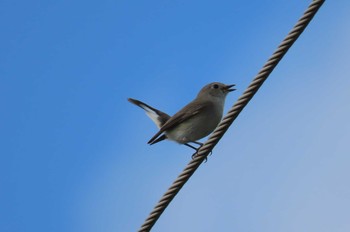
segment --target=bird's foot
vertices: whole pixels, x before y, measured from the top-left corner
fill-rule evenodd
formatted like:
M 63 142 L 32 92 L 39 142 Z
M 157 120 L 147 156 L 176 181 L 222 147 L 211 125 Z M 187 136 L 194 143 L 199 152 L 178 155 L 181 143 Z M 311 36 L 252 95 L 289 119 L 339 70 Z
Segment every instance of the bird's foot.
M 196 152 L 192 154 L 191 158 L 194 159 L 197 154 L 197 152 Z
M 187 143 L 183 145 L 185 145 L 195 150 L 196 152 L 192 154 L 191 158 L 193 159 L 195 158 L 197 154 L 199 149 L 203 146 L 203 143 L 197 142 L 191 142 L 201 146 L 197 147 L 199 148 L 197 148 Z M 207 156 L 204 160 L 205 164 L 207 161 Z M 208 154 L 209 157 L 212 153 L 212 151 L 209 151 L 211 152 Z
M 191 157 L 193 159 L 197 156 L 198 152 L 197 150 L 197 152 L 193 153 Z M 207 161 L 207 157 L 205 157 L 204 162 L 205 164 Z M 209 157 L 212 153 L 212 152 L 211 150 L 210 153 L 208 155 Z M 199 149 L 199 148 L 198 147 L 198 149 Z

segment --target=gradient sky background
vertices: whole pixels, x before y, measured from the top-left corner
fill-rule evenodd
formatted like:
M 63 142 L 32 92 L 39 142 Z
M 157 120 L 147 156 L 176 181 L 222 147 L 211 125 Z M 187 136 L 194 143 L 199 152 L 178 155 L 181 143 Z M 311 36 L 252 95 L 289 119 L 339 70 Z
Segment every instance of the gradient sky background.
M 189 148 L 168 141 L 151 146 L 145 144 L 157 130 L 155 126 L 140 109 L 127 102 L 128 97 L 137 98 L 170 114 L 174 113 L 195 97 L 202 86 L 213 81 L 236 84 L 238 89 L 227 97 L 225 113 L 234 103 L 305 10 L 310 1 L 136 1 L 17 1 L 1 0 L 0 5 L 0 108 L 0 232 L 115 232 L 136 231 L 163 194 L 189 161 L 192 153 Z M 208 232 L 212 231 L 307 232 L 350 232 L 350 63 L 350 0 L 327 1 L 309 26 L 222 139 L 207 162 L 201 166 L 168 207 L 152 230 L 161 232 L 190 231 Z

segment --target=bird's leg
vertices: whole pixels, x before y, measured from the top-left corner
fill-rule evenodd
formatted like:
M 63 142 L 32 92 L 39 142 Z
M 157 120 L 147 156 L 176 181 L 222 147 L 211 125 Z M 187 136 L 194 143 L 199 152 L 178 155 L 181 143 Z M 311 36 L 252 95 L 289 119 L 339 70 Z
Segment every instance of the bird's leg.
M 198 151 L 199 148 L 197 148 L 187 143 L 183 144 L 185 145 L 197 151 Z
M 192 156 L 192 160 L 197 153 L 199 148 L 201 147 L 202 143 L 195 142 L 197 143 L 195 144 L 201 145 L 197 148 L 193 146 L 188 143 L 183 144 L 195 150 L 196 152 L 192 154 L 191 158 Z M 193 143 L 195 143 L 194 141 Z
M 195 156 L 200 148 L 200 147 L 204 144 L 196 141 L 191 141 L 191 143 L 194 143 L 200 146 L 197 148 L 193 146 L 188 143 L 184 144 L 185 145 L 195 150 L 196 152 L 192 154 L 191 158 L 194 159 Z M 204 162 L 208 161 L 207 160 L 207 159 L 206 157 Z M 210 154 L 212 153 L 211 151 Z
M 201 146 L 204 144 L 196 141 L 191 141 L 191 142 Z
M 197 154 L 198 150 L 201 146 L 197 148 L 187 143 L 183 144 L 195 150 L 196 152 L 192 154 L 191 158 L 194 159 L 195 155 Z M 196 144 L 202 145 L 202 143 L 196 142 Z M 208 159 L 205 159 L 205 163 L 207 160 Z
M 197 150 L 198 152 L 198 150 L 202 145 L 203 147 L 203 143 L 198 142 L 194 141 L 195 142 L 191 142 L 199 145 L 200 145 Z M 210 151 L 209 156 L 212 154 L 212 151 Z
M 192 157 L 193 160 L 195 158 L 193 157 L 197 154 L 198 150 L 203 144 L 198 142 L 191 142 L 199 145 L 201 145 L 197 148 L 193 146 L 188 143 L 184 144 L 187 146 L 193 148 L 196 152 L 192 154 L 191 158 Z

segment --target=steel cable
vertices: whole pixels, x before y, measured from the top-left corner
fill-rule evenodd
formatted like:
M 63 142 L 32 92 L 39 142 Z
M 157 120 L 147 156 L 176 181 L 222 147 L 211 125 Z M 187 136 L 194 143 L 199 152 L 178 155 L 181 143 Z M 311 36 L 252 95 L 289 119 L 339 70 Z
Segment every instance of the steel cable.
M 194 158 L 189 163 L 173 183 L 166 193 L 162 197 L 139 230 L 139 232 L 145 232 L 150 231 L 162 213 L 180 190 L 200 165 L 207 157 L 211 151 L 243 109 L 253 97 L 258 90 L 289 49 L 302 33 L 324 2 L 326 0 L 313 0 L 297 23 L 278 47 L 277 49 L 265 64 L 242 95 L 232 107 L 206 142 L 200 148 Z

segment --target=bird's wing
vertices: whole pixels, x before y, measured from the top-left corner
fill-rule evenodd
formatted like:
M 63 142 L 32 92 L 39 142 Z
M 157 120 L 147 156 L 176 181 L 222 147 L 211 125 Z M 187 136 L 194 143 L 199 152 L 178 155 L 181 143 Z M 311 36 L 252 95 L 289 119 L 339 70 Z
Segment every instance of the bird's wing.
M 135 99 L 129 98 L 128 97 L 128 101 L 136 105 L 145 110 L 146 113 L 149 118 L 156 124 L 158 128 L 161 128 L 165 123 L 165 122 L 169 120 L 170 116 L 167 114 L 150 106 L 145 103 Z
M 193 102 L 191 102 L 182 109 L 168 120 L 160 129 L 148 142 L 148 144 L 153 144 L 158 140 L 156 140 L 162 133 L 183 122 L 191 118 L 204 110 L 204 108 L 208 107 L 207 103 L 206 105 L 202 104 L 193 104 Z

